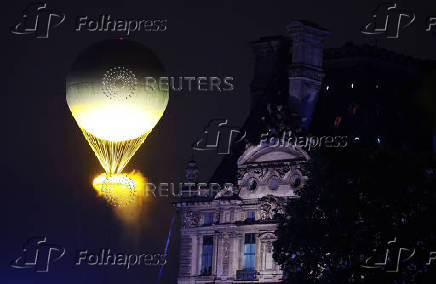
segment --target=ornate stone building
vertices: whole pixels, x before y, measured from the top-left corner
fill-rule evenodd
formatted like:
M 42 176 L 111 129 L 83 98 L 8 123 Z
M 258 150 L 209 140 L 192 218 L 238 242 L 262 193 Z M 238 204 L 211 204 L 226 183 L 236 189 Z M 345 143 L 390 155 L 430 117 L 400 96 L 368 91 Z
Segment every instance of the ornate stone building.
M 355 45 L 349 42 L 344 47 L 324 49 L 323 43 L 329 32 L 314 24 L 303 21 L 296 21 L 287 26 L 287 36 L 266 37 L 252 43 L 255 56 L 254 77 L 250 87 L 251 95 L 251 110 L 243 128 L 246 133 L 244 143 L 232 145 L 231 154 L 225 157 L 210 181 L 221 184 L 228 183 L 235 184 L 215 194 L 189 197 L 185 195 L 175 205 L 182 219 L 180 265 L 177 283 L 277 283 L 283 278 L 280 268 L 274 262 L 272 256 L 272 244 L 275 239 L 274 233 L 277 227 L 276 214 L 283 212 L 283 207 L 287 199 L 296 197 L 295 190 L 305 182 L 301 167 L 309 158 L 309 149 L 286 144 L 284 134 L 292 132 L 292 137 L 345 137 L 347 143 L 359 143 L 365 141 L 375 141 L 383 148 L 436 150 L 436 128 L 434 123 L 429 123 L 428 117 L 435 118 L 430 89 L 434 90 L 435 61 L 422 60 L 403 55 L 372 45 Z M 193 161 L 188 166 L 186 180 L 192 183 L 198 183 L 198 169 Z
M 297 148 L 291 147 L 273 147 L 266 145 L 250 146 L 238 160 L 238 186 L 220 191 L 212 200 L 206 197 L 190 198 L 176 204 L 182 217 L 181 240 L 181 253 L 178 283 L 230 283 L 237 281 L 278 282 L 282 276 L 280 269 L 274 262 L 272 256 L 272 242 L 276 239 L 274 233 L 276 227 L 275 214 L 282 213 L 284 209 L 285 199 L 294 197 L 294 190 L 303 184 L 304 178 L 300 170 L 301 163 L 305 162 L 308 158 L 307 153 Z
M 256 57 L 255 76 L 251 87 L 252 97 L 263 109 L 267 108 L 267 115 L 260 114 L 254 107 L 250 116 L 262 119 L 267 125 L 269 136 L 264 142 L 251 143 L 247 140 L 241 151 L 242 155 L 230 157 L 231 173 L 211 182 L 221 181 L 235 184 L 222 190 L 215 195 L 188 196 L 185 191 L 181 200 L 174 204 L 182 220 L 181 243 L 178 283 L 279 283 L 283 276 L 279 266 L 274 262 L 272 242 L 276 239 L 274 233 L 277 227 L 276 214 L 283 213 L 286 199 L 295 197 L 294 191 L 304 183 L 305 178 L 301 171 L 301 165 L 309 158 L 307 153 L 299 147 L 280 142 L 278 135 L 291 126 L 286 120 L 291 116 L 300 122 L 293 126 L 303 129 L 309 124 L 324 74 L 322 69 L 323 55 L 323 42 L 328 32 L 313 24 L 297 21 L 288 26 L 289 37 L 269 38 L 252 43 Z M 195 162 L 191 161 L 188 165 L 186 180 L 193 183 L 197 182 L 198 172 Z M 284 89 L 288 94 L 285 105 L 279 103 L 272 98 L 275 92 L 282 93 Z M 260 137 L 263 130 L 255 127 L 253 131 L 246 127 L 248 135 Z M 281 65 L 276 62 L 284 55 L 291 62 Z M 285 88 L 279 87 L 285 83 Z

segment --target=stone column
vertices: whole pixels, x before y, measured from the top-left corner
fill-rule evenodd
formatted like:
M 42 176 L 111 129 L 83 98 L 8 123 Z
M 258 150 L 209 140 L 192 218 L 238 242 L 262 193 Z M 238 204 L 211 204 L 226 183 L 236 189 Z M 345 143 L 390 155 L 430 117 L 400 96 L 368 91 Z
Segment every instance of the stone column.
M 222 232 L 218 232 L 216 235 L 217 240 L 217 244 L 216 267 L 216 273 L 217 277 L 219 277 L 223 275 L 223 262 L 222 264 L 223 258 L 223 234 Z
M 191 247 L 191 250 L 189 254 L 190 258 L 190 266 L 189 273 L 191 276 L 195 275 L 196 271 L 196 256 L 198 248 L 197 247 L 197 240 L 196 236 L 193 236 L 189 238 Z M 182 252 L 180 257 L 184 257 L 183 256 Z M 180 241 L 183 242 L 183 240 Z M 183 245 L 182 243 L 181 246 Z
M 244 246 L 244 235 L 245 234 L 241 233 L 239 234 L 238 235 L 239 242 L 238 251 L 238 270 L 244 269 L 243 268 L 243 264 Z
M 203 239 L 201 235 L 198 235 L 197 238 L 197 256 L 194 260 L 193 266 L 196 267 L 195 271 L 195 275 L 200 275 L 201 271 L 201 259 L 202 247 Z
M 259 235 L 261 235 L 257 233 L 255 234 L 256 252 L 256 258 L 255 256 L 256 261 L 255 266 L 255 270 L 260 271 L 261 269 L 261 260 L 260 249 L 261 243 L 259 239 Z
M 212 266 L 212 275 L 217 275 L 217 263 L 218 245 L 218 241 L 217 234 L 214 234 L 213 237 L 213 249 Z
M 239 268 L 239 241 L 238 234 L 234 233 L 232 233 L 231 236 L 231 247 L 230 254 L 229 275 L 233 277 L 237 276 L 236 275 L 236 270 L 240 269 Z
M 260 246 L 260 252 L 259 259 L 260 257 L 259 269 L 257 270 L 262 271 L 265 266 L 265 247 L 263 242 L 259 240 Z
M 231 250 L 232 246 L 230 237 L 227 233 L 223 235 L 222 246 L 222 275 L 228 278 L 231 265 L 231 257 L 232 259 Z

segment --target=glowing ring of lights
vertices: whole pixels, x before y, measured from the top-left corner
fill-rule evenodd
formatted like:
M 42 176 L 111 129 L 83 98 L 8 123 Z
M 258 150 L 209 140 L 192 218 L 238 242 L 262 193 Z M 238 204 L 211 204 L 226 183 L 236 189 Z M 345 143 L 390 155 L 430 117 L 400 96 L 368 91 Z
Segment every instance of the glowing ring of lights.
M 105 178 L 101 185 L 101 192 L 106 200 L 113 206 L 126 206 L 136 198 L 136 182 L 132 179 L 124 175 L 112 175 Z
M 110 99 L 120 100 L 123 99 L 129 99 L 134 94 L 136 89 L 137 81 L 135 74 L 130 70 L 126 68 L 121 66 L 117 66 L 109 69 L 105 73 L 103 77 L 102 84 L 103 85 L 102 89 L 104 94 Z

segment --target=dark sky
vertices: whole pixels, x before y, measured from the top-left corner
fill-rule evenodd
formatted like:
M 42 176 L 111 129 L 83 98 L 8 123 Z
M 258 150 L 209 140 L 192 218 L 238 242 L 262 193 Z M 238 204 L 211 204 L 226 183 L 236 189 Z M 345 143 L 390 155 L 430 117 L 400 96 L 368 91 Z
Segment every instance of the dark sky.
M 227 118 L 232 125 L 241 127 L 248 113 L 250 101 L 249 87 L 253 74 L 254 57 L 249 43 L 263 36 L 284 35 L 286 25 L 296 18 L 315 22 L 333 32 L 326 42 L 328 47 L 338 47 L 350 40 L 359 43 L 374 43 L 374 38 L 360 34 L 360 28 L 368 22 L 373 11 L 381 1 L 356 0 L 352 1 L 321 0 L 289 1 L 112 1 L 48 1 L 48 8 L 67 14 L 65 23 L 51 31 L 49 39 L 36 39 L 32 37 L 12 35 L 8 30 L 21 20 L 22 11 L 31 1 L 16 0 L 2 3 L 1 29 L 2 81 L 2 146 L 1 167 L 2 183 L 1 208 L 0 283 L 76 283 L 157 283 L 158 268 L 136 267 L 128 270 L 116 267 L 74 267 L 73 262 L 75 251 L 82 248 L 97 251 L 102 247 L 125 253 L 161 253 L 164 247 L 171 219 L 175 212 L 169 199 L 150 200 L 143 212 L 140 224 L 134 228 L 124 226 L 114 214 L 110 206 L 96 196 L 90 185 L 93 176 L 103 171 L 72 117 L 65 101 L 65 78 L 73 61 L 80 51 L 97 41 L 122 36 L 142 43 L 155 51 L 172 76 L 234 76 L 235 91 L 226 93 L 171 93 L 169 104 L 162 119 L 129 164 L 128 169 L 139 169 L 151 182 L 182 182 L 186 163 L 191 157 L 191 145 L 211 119 Z M 436 36 L 425 32 L 427 17 L 436 15 L 436 1 L 397 1 L 403 9 L 415 12 L 417 17 L 414 24 L 402 32 L 399 39 L 379 39 L 378 45 L 404 54 L 436 60 Z M 66 247 L 66 256 L 53 265 L 49 273 L 14 270 L 8 267 L 10 261 L 18 256 L 22 245 L 30 236 L 47 235 L 49 242 Z M 97 17 L 101 14 L 110 14 L 115 18 L 138 19 L 167 19 L 168 30 L 160 33 L 137 32 L 128 37 L 118 32 L 75 32 L 74 27 L 77 16 Z M 177 223 L 161 283 L 175 283 L 178 257 Z M 222 157 L 212 152 L 195 152 L 194 157 L 199 163 L 201 181 L 207 181 Z

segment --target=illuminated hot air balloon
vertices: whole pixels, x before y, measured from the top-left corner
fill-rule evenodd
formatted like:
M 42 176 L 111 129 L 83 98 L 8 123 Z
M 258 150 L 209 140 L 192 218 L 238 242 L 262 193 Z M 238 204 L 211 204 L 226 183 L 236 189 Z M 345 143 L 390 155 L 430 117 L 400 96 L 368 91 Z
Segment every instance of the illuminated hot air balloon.
M 66 82 L 66 98 L 70 111 L 101 164 L 105 170 L 107 179 L 112 183 L 116 180 L 124 180 L 113 176 L 119 175 L 124 168 L 162 116 L 167 105 L 169 97 L 168 89 L 163 90 L 146 86 L 146 77 L 167 77 L 165 70 L 156 55 L 149 49 L 138 43 L 126 40 L 108 40 L 94 44 L 81 53 L 73 64 Z M 131 190 L 131 182 L 120 184 Z M 108 199 L 112 200 L 113 196 Z

